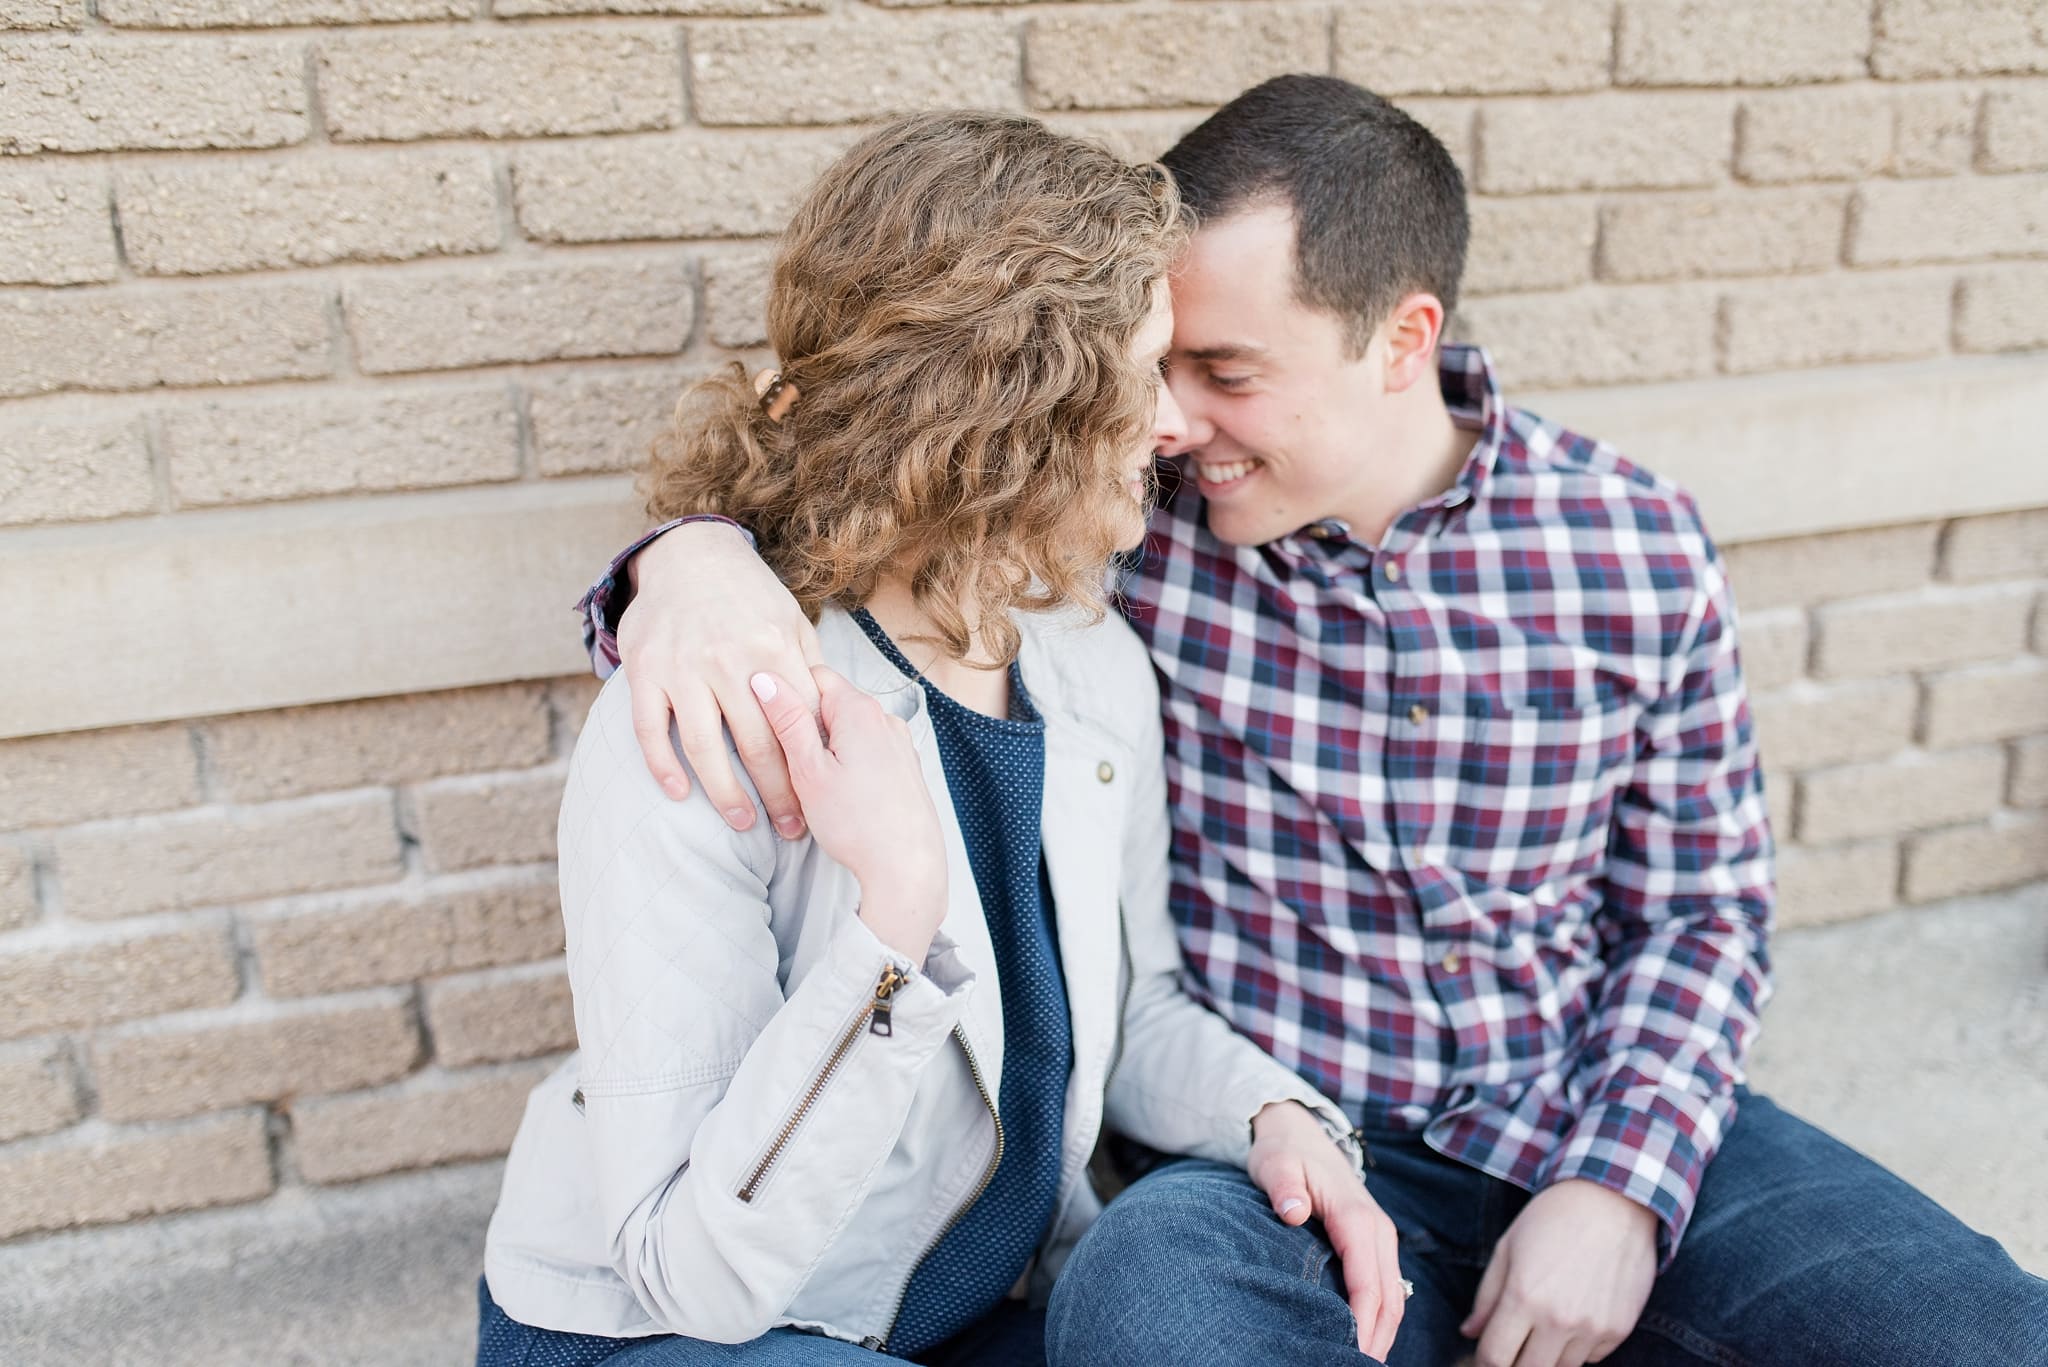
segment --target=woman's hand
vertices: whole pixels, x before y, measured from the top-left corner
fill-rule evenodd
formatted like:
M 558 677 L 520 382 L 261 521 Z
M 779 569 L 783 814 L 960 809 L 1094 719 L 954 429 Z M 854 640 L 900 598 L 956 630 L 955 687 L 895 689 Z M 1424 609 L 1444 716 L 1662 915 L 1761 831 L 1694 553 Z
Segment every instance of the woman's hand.
M 621 665 L 631 689 L 635 730 L 649 771 L 674 799 L 686 797 L 691 785 L 669 739 L 669 716 L 673 712 L 682 750 L 708 796 L 733 830 L 751 829 L 756 811 L 728 762 L 721 722 L 728 730 L 775 829 L 786 838 L 800 837 L 805 825 L 779 745 L 747 687 L 756 671 L 772 670 L 791 680 L 805 704 L 815 706 L 807 669 L 821 658 L 815 629 L 780 582 L 735 530 L 719 523 L 695 523 L 673 529 L 640 551 L 629 568 L 635 592 L 617 628 Z
M 878 938 L 916 964 L 922 964 L 946 911 L 947 885 L 945 849 L 941 826 L 907 725 L 832 670 L 819 665 L 811 671 L 821 698 L 817 720 L 789 683 L 773 674 L 755 673 L 749 683 L 788 761 L 789 776 L 819 847 L 855 874 L 862 891 L 861 917 Z
M 1265 1106 L 1252 1121 L 1254 1140 L 1248 1164 L 1248 1175 L 1265 1192 L 1282 1222 L 1294 1227 L 1318 1216 L 1341 1263 L 1347 1296 L 1358 1325 L 1360 1351 L 1384 1361 L 1403 1316 L 1406 1292 L 1401 1284 L 1396 1228 L 1369 1194 L 1351 1162 L 1326 1133 L 1312 1112 L 1291 1101 Z

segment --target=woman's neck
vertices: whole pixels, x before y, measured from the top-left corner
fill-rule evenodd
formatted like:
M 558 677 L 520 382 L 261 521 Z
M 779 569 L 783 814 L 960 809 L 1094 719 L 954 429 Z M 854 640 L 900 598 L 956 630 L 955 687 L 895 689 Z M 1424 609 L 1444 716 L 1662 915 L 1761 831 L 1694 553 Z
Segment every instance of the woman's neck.
M 884 579 L 863 606 L 915 669 L 940 690 L 967 708 L 1004 720 L 1009 716 L 1010 684 L 1008 670 L 993 661 L 974 625 L 980 617 L 972 604 L 960 604 L 958 609 L 970 626 L 970 648 L 966 660 L 946 655 L 932 616 L 918 603 L 907 579 Z

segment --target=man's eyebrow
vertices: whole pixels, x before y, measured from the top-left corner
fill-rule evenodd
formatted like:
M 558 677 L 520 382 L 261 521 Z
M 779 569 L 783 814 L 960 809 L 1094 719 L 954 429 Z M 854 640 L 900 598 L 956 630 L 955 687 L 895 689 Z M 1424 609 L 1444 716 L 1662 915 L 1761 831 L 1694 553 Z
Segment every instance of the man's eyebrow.
M 1268 353 L 1266 348 L 1250 343 L 1226 343 L 1208 347 L 1186 349 L 1181 354 L 1190 360 L 1204 361 L 1254 360 L 1262 358 Z

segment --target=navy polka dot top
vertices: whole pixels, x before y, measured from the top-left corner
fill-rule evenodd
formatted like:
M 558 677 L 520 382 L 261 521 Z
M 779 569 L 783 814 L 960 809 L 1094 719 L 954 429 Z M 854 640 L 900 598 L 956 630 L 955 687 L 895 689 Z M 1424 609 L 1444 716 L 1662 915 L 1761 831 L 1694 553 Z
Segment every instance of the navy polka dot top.
M 994 948 L 1004 1024 L 1004 1062 L 997 1103 L 1004 1134 L 1003 1156 L 987 1188 L 916 1267 L 886 1346 L 888 1354 L 910 1358 L 958 1334 L 994 1308 L 1023 1273 L 1050 1223 L 1058 1188 L 1066 1088 L 1072 1067 L 1071 1022 L 1052 920 L 1052 895 L 1043 867 L 1040 823 L 1045 761 L 1044 721 L 1029 698 L 1016 664 L 1010 667 L 1010 720 L 992 718 L 958 703 L 916 672 L 871 616 L 862 610 L 853 615 L 877 647 L 924 690 L 948 787 Z

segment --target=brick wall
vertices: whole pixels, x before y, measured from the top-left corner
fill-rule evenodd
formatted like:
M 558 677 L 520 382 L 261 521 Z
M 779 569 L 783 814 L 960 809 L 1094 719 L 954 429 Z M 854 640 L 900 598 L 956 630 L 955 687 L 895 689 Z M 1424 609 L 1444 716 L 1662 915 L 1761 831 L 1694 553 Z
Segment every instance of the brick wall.
M 758 348 L 766 245 L 810 175 L 864 123 L 913 107 L 963 103 L 1034 111 L 1135 154 L 1152 154 L 1236 89 L 1282 70 L 1335 71 L 1395 96 L 1446 139 L 1474 185 L 1475 246 L 1462 329 L 1492 346 L 1513 389 L 1679 380 L 2048 348 L 2048 39 L 2029 0 L 1176 0 L 996 6 L 773 0 L 0 0 L 0 542 L 90 522 L 141 533 L 227 509 L 439 488 L 575 482 L 633 465 L 682 377 Z M 531 1082 L 571 1040 L 550 863 L 557 784 L 591 687 L 569 678 L 0 741 L 0 1238 L 222 1203 L 502 1152 Z M 1787 923 L 1824 922 L 2048 874 L 2048 509 L 1739 544 L 1731 552 L 1779 832 Z

